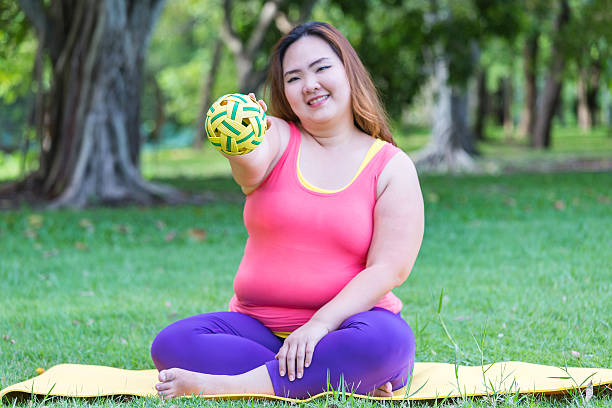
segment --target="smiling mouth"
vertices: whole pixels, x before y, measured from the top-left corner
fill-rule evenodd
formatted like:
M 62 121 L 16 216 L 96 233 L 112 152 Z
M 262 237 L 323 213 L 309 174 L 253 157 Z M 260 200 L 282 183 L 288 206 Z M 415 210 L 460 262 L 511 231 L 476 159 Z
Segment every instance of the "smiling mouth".
M 329 95 L 323 95 L 307 102 L 308 105 L 312 105 L 321 102 L 329 97 Z

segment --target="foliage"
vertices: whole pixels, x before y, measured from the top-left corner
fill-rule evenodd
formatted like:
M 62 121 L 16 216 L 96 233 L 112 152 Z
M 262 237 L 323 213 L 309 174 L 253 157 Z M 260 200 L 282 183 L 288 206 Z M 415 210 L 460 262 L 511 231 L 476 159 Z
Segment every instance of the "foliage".
M 32 102 L 32 93 L 31 89 L 33 85 L 32 74 L 33 63 L 37 45 L 36 40 L 24 15 L 20 10 L 16 2 L 8 0 L 0 0 L 0 149 L 12 150 L 18 147 L 26 133 L 29 112 Z

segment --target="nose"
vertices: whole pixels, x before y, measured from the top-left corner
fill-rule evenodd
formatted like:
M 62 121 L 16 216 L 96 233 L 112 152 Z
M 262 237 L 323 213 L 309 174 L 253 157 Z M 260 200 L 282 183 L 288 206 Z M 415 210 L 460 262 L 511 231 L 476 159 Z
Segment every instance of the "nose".
M 320 89 L 320 86 L 316 77 L 317 76 L 311 75 L 306 75 L 304 79 L 303 86 L 303 93 L 305 94 L 309 94 L 314 92 Z

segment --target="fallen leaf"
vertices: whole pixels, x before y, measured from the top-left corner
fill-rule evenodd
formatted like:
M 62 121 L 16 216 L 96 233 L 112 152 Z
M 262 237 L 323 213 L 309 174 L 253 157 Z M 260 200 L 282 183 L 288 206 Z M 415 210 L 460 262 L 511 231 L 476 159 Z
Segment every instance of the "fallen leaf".
M 81 293 L 80 291 L 80 296 L 85 297 L 90 297 L 94 296 L 94 292 L 92 291 L 82 291 Z
M 177 317 L 179 315 L 175 312 L 172 312 L 167 315 L 167 316 L 169 319 L 173 319 Z
M 434 192 L 431 192 L 426 195 L 427 202 L 436 203 L 438 202 L 440 198 L 438 194 Z
M 81 322 L 78 320 L 73 320 L 72 323 L 74 325 L 80 325 Z
M 610 204 L 611 200 L 609 196 L 598 196 L 597 201 L 600 203 L 606 204 Z
M 592 399 L 593 395 L 593 384 L 591 380 L 589 383 L 589 384 L 586 389 L 585 394 L 585 398 L 586 402 L 588 402 Z
M 84 218 L 79 221 L 79 224 L 82 228 L 87 229 L 91 229 L 93 228 L 93 224 L 89 219 L 85 218 Z
M 56 248 L 53 249 L 49 251 L 45 251 L 44 250 L 43 255 L 45 258 L 49 258 L 55 256 L 59 254 L 59 252 Z
M 28 224 L 32 227 L 36 229 L 40 229 L 43 226 L 44 222 L 44 217 L 41 215 L 37 214 L 33 214 L 28 217 Z
M 75 246 L 76 249 L 83 251 L 89 250 L 88 246 L 81 242 L 75 242 L 74 246 Z
M 563 201 L 557 200 L 559 201 L 555 201 L 554 206 L 557 210 L 561 211 L 565 210 L 565 203 Z
M 571 350 L 571 353 L 572 357 L 579 359 L 580 359 L 581 355 L 580 352 L 573 350 Z
M 39 373 L 39 375 L 45 372 L 45 369 L 40 367 L 37 367 L 39 368 L 35 368 L 37 369 L 35 370 L 38 375 Z
M 456 321 L 462 321 L 471 320 L 472 318 L 472 316 L 458 316 L 453 319 Z
M 115 231 L 126 234 L 131 232 L 132 230 L 132 229 L 129 225 L 121 224 L 117 224 L 119 225 L 114 225 L 113 228 Z
M 87 326 L 89 326 L 93 325 L 94 321 L 93 319 L 89 318 L 86 323 Z
M 124 338 L 120 338 L 120 343 L 124 345 L 127 345 L 128 343 L 126 339 Z
M 166 227 L 166 226 L 165 222 L 161 221 L 162 220 L 157 220 L 156 223 L 156 227 L 161 230 L 165 229 Z
M 168 232 L 165 236 L 165 241 L 169 242 L 173 240 L 176 236 L 176 231 L 173 230 L 173 231 Z
M 198 228 L 192 228 L 188 230 L 188 235 L 192 238 L 196 240 L 201 242 L 202 241 L 206 238 L 206 232 L 204 229 Z
M 171 303 L 170 301 L 166 301 L 165 304 L 166 307 L 169 308 L 171 307 Z
M 502 333 L 498 333 L 498 338 L 503 338 L 504 336 L 504 334 Z
M 24 229 L 23 235 L 28 238 L 34 239 L 38 237 L 38 233 L 35 231 L 30 229 L 26 229 L 25 231 Z

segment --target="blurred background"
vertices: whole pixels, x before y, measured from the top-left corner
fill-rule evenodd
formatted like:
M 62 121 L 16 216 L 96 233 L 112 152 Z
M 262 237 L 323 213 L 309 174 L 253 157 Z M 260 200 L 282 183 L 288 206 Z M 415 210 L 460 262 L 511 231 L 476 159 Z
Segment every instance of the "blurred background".
M 150 179 L 228 175 L 229 167 L 204 143 L 201 120 L 212 101 L 225 93 L 253 91 L 267 99 L 263 89 L 270 50 L 278 39 L 302 21 L 319 20 L 333 24 L 349 39 L 371 74 L 388 111 L 398 144 L 416 161 L 420 172 L 499 172 L 612 169 L 611 91 L 612 87 L 612 0 L 411 0 L 303 0 L 188 0 L 148 1 L 0 0 L 0 159 L 1 205 L 8 206 L 21 200 L 38 200 L 77 207 L 93 203 L 154 202 L 177 196 L 176 191 L 155 186 Z

